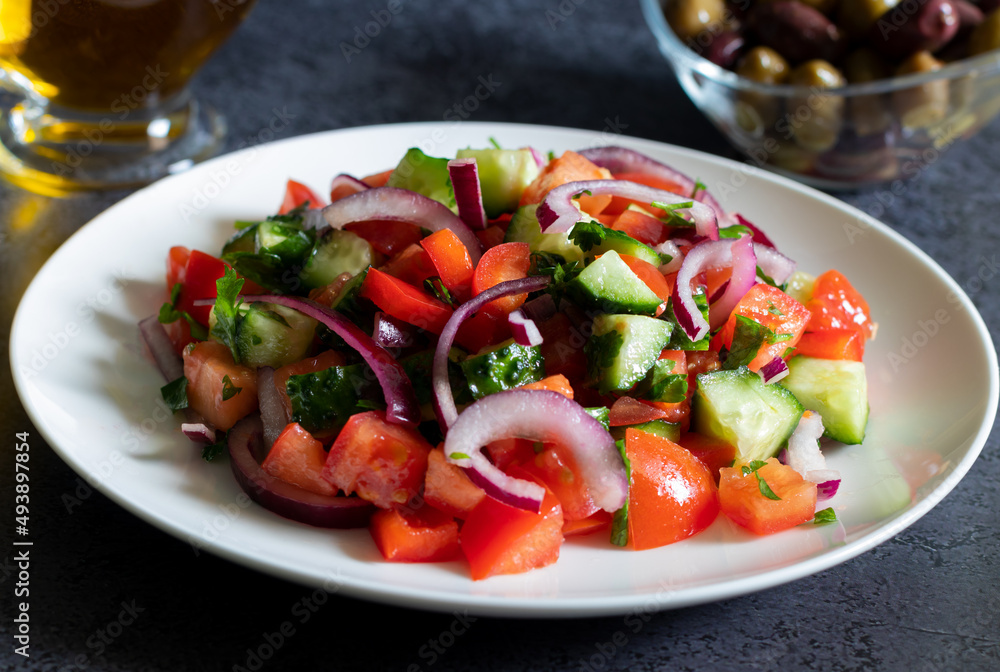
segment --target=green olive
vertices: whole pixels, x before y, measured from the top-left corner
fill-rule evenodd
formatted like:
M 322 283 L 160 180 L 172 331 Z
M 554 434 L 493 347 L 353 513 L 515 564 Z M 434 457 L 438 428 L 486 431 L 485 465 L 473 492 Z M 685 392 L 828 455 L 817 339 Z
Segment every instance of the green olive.
M 893 105 L 904 128 L 911 129 L 927 128 L 942 121 L 948 115 L 949 99 L 949 83 L 945 78 L 897 91 L 893 95 Z M 895 74 L 901 76 L 918 73 L 934 72 L 945 65 L 927 51 L 920 51 L 913 54 L 900 64 Z
M 847 32 L 849 36 L 856 38 L 864 38 L 870 29 L 883 14 L 897 5 L 901 0 L 840 0 L 837 15 L 837 22 L 843 30 Z
M 891 115 L 881 97 L 877 95 L 859 95 L 848 98 L 849 117 L 858 135 L 865 136 L 882 132 L 891 124 Z M 862 47 L 851 52 L 846 58 L 844 64 L 844 73 L 848 82 L 852 84 L 862 84 L 885 79 L 891 76 L 890 67 L 878 53 L 868 47 Z
M 986 16 L 982 22 L 973 31 L 969 39 L 969 52 L 970 56 L 974 56 L 994 50 L 1000 49 L 1000 7 Z
M 757 82 L 767 84 L 779 84 L 784 82 L 790 70 L 788 62 L 776 51 L 768 47 L 758 46 L 749 51 L 740 61 L 736 69 L 737 74 Z
M 665 15 L 669 24 L 677 36 L 684 42 L 697 38 L 708 31 L 714 34 L 722 31 L 727 17 L 731 14 L 727 9 L 723 0 L 674 0 L 665 7 Z
M 787 83 L 793 85 L 810 89 L 809 94 L 789 98 L 785 117 L 795 141 L 801 148 L 813 152 L 823 152 L 835 145 L 841 129 L 843 118 L 844 100 L 842 96 L 825 93 L 822 89 L 832 89 L 846 86 L 846 80 L 837 68 L 824 60 L 810 60 L 796 67 L 788 76 Z

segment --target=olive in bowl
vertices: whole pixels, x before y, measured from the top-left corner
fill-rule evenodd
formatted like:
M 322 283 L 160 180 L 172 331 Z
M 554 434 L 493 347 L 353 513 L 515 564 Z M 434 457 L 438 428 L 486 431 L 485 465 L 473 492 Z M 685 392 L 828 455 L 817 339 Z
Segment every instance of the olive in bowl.
M 981 0 L 980 5 L 964 0 L 724 0 L 709 12 L 699 11 L 704 0 L 640 0 L 644 16 L 683 88 L 695 104 L 755 166 L 767 167 L 823 189 L 847 189 L 913 177 L 939 158 L 942 151 L 956 141 L 970 137 L 1000 112 L 1000 0 Z M 685 17 L 684 37 L 672 30 L 668 18 Z

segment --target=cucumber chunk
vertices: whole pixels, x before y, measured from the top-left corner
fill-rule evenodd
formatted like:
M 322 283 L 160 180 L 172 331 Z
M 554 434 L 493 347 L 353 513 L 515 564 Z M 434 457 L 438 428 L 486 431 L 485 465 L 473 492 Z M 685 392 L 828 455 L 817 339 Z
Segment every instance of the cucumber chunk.
M 539 346 L 520 346 L 510 339 L 492 349 L 468 358 L 460 363 L 473 398 L 478 399 L 491 394 L 541 380 L 545 376 L 544 363 Z
M 585 347 L 591 376 L 596 382 L 601 393 L 629 391 L 637 382 L 642 380 L 657 361 L 661 352 L 669 341 L 673 324 L 647 316 L 603 314 L 594 319 L 593 332 Z
M 625 263 L 615 251 L 609 251 L 586 267 L 569 285 L 569 290 L 579 303 L 586 307 L 595 308 L 606 313 L 627 313 L 639 315 L 653 315 L 663 302 Z
M 536 216 L 537 204 L 522 206 L 515 211 L 509 223 L 504 242 L 523 242 L 528 244 L 531 252 L 541 252 L 560 255 L 566 262 L 582 261 L 584 257 L 583 251 L 569 239 L 566 233 L 543 233 Z
M 524 190 L 538 175 L 540 170 L 530 150 L 526 149 L 513 150 L 495 149 L 466 149 L 458 151 L 457 158 L 476 158 L 484 207 L 488 218 L 494 218 L 505 212 L 510 212 L 516 208 Z
M 611 434 L 617 440 L 621 440 L 625 438 L 627 429 L 631 428 L 665 438 L 675 443 L 679 441 L 680 435 L 680 423 L 671 423 L 664 420 L 653 420 L 648 422 L 625 426 L 619 426 L 611 429 Z
M 239 252 L 251 253 L 256 251 L 256 231 L 259 224 L 254 224 L 246 228 L 237 231 L 231 236 L 222 249 L 223 255 Z
M 792 392 L 804 407 L 821 415 L 827 437 L 846 444 L 858 444 L 863 442 L 869 413 L 866 373 L 864 363 L 852 361 L 819 359 L 798 355 L 788 360 L 789 374 L 779 383 Z
M 237 326 L 236 348 L 242 363 L 254 367 L 270 366 L 276 368 L 299 361 L 306 355 L 315 335 L 317 321 L 289 308 L 264 302 L 253 302 Z
M 599 256 L 611 251 L 632 256 L 657 266 L 661 265 L 661 259 L 659 254 L 649 246 L 642 243 L 623 232 L 606 227 L 596 221 L 582 221 L 577 223 L 569 233 L 569 238 L 575 242 L 585 252 L 591 256 Z
M 386 186 L 408 189 L 442 203 L 453 211 L 457 211 L 453 188 L 447 167 L 448 159 L 428 156 L 417 148 L 410 148 L 390 175 Z
M 698 375 L 698 387 L 693 399 L 692 418 L 694 431 L 723 440 L 735 446 L 737 463 L 768 459 L 775 456 L 795 429 L 805 409 L 791 392 L 777 384 L 766 385 L 758 375 L 744 366 L 733 370 L 720 370 Z
M 331 283 L 343 272 L 354 276 L 369 267 L 374 259 L 371 246 L 367 241 L 353 233 L 336 229 L 326 232 L 315 246 L 300 276 L 304 284 L 310 288 L 322 287 Z

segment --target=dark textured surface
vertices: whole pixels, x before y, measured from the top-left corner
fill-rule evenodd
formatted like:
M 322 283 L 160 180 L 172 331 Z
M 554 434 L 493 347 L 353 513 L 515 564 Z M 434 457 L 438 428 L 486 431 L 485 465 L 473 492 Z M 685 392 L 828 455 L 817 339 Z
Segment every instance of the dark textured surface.
M 302 623 L 299 615 L 311 591 L 209 556 L 194 557 L 189 546 L 142 522 L 95 492 L 69 513 L 59 497 L 78 486 L 77 476 L 35 436 L 31 456 L 34 545 L 31 585 L 31 659 L 16 657 L 10 636 L 15 575 L 9 558 L 13 476 L 3 467 L 0 566 L 0 669 L 159 672 L 260 669 L 247 655 L 288 620 L 296 631 L 262 667 L 277 670 L 601 670 L 783 669 L 940 671 L 1000 669 L 1000 528 L 1000 460 L 994 435 L 962 484 L 935 509 L 899 536 L 866 554 L 818 575 L 747 597 L 652 616 L 648 622 L 610 618 L 568 621 L 475 620 L 453 643 L 447 632 L 455 618 L 333 598 Z M 629 134 L 728 155 L 728 146 L 690 104 L 666 69 L 634 3 L 562 2 L 574 13 L 553 28 L 544 13 L 559 8 L 556 0 L 482 3 L 403 1 L 401 13 L 349 64 L 338 46 L 386 3 L 262 0 L 246 23 L 198 77 L 197 91 L 229 116 L 233 149 L 265 127 L 277 106 L 294 116 L 278 137 L 373 123 L 439 119 L 474 89 L 477 76 L 491 74 L 502 86 L 471 118 L 574 126 L 600 131 L 613 122 Z M 999 254 L 1000 123 L 993 123 L 972 143 L 954 148 L 893 198 L 874 192 L 846 195 L 845 200 L 877 215 L 938 260 L 970 293 L 993 333 L 1000 328 L 1000 277 L 976 284 L 981 255 Z M 68 235 L 125 194 L 113 193 L 53 201 L 0 185 L 0 342 L 4 343 L 0 414 L 4 465 L 10 465 L 12 433 L 33 430 L 14 394 L 5 361 L 12 310 L 35 270 Z M 99 634 L 117 620 L 124 602 L 142 609 L 134 622 L 105 644 Z

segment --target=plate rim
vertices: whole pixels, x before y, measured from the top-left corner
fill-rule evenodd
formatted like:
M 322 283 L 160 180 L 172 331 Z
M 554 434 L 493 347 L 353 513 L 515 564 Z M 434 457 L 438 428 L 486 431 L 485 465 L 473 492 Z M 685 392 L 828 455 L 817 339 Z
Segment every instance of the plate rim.
M 652 146 L 731 170 L 736 170 L 823 203 L 866 223 L 921 262 L 945 287 L 956 295 L 968 314 L 989 365 L 988 380 L 989 394 L 984 417 L 965 455 L 933 490 L 916 503 L 887 517 L 875 530 L 846 545 L 827 548 L 822 554 L 743 577 L 711 583 L 681 590 L 682 597 L 657 606 L 656 610 L 680 608 L 739 596 L 795 581 L 846 562 L 896 536 L 940 503 L 968 473 L 988 440 L 996 419 L 1000 386 L 996 347 L 982 316 L 963 288 L 931 257 L 903 235 L 855 207 L 801 183 L 739 161 L 650 139 L 621 135 L 614 140 L 626 146 Z M 179 540 L 187 539 L 188 530 L 94 476 L 86 465 L 52 439 L 49 430 L 35 405 L 27 403 L 29 382 L 18 371 L 19 333 L 25 327 L 28 299 L 43 277 L 83 238 L 114 221 L 118 210 L 129 207 L 133 201 L 155 198 L 159 192 L 198 171 L 205 174 L 236 157 L 255 151 L 282 152 L 285 146 L 301 142 L 322 142 L 327 138 L 364 132 L 401 131 L 449 127 L 448 122 L 411 122 L 350 127 L 300 135 L 222 155 L 136 191 L 95 216 L 67 238 L 39 269 L 19 300 L 11 325 L 8 353 L 15 390 L 34 427 L 67 465 L 112 501 Z M 345 595 L 385 604 L 438 611 L 450 611 L 458 607 L 480 615 L 512 617 L 583 617 L 624 614 L 650 599 L 644 594 L 629 593 L 618 596 L 585 596 L 549 598 L 535 603 L 530 597 L 506 597 L 488 593 L 456 595 L 400 586 L 382 587 L 346 580 L 339 584 Z M 203 549 L 233 562 L 303 585 L 315 585 L 315 577 L 218 541 L 204 543 Z M 599 133 L 591 129 L 503 122 L 464 122 L 461 127 L 497 133 L 502 130 L 562 134 Z

